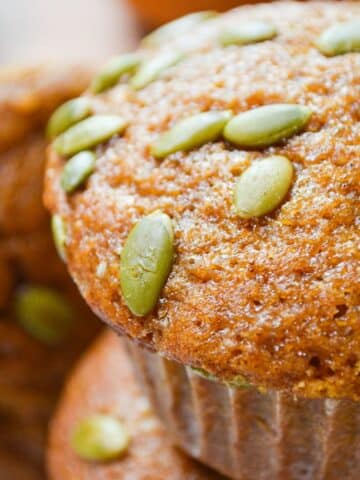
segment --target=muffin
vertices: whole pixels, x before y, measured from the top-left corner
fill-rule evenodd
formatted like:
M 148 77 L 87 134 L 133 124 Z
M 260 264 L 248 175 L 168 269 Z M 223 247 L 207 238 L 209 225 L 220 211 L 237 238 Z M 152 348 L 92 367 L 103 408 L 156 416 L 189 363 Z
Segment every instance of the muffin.
M 181 480 L 185 479 L 202 480 L 219 480 L 223 477 L 207 469 L 189 458 L 172 446 L 162 426 L 153 413 L 147 400 L 136 382 L 125 348 L 120 343 L 115 334 L 106 331 L 85 355 L 69 379 L 51 426 L 48 453 L 48 469 L 51 480 L 69 480 L 75 478 L 79 480 L 130 478 L 138 480 L 152 479 Z M 89 416 L 98 413 L 119 419 L 123 422 L 130 435 L 129 445 L 124 455 L 111 462 L 91 462 L 82 460 L 71 447 L 71 439 L 78 424 Z M 113 382 L 115 374 L 118 382 Z
M 66 373 L 81 351 L 93 337 L 98 328 L 97 321 L 79 295 L 53 245 L 48 215 L 42 203 L 43 176 L 47 141 L 43 132 L 50 114 L 60 104 L 79 93 L 89 82 L 89 73 L 79 68 L 58 69 L 39 67 L 26 69 L 8 70 L 0 72 L 0 110 L 2 117 L 2 127 L 0 135 L 0 172 L 1 176 L 0 211 L 0 413 L 1 422 L 0 443 L 0 476 L 2 480 L 44 478 L 44 450 L 47 432 L 47 424 Z
M 246 6 L 191 26 L 190 32 L 161 29 L 144 39 L 142 50 L 117 61 L 117 69 L 106 66 L 83 97 L 91 106 L 92 116 L 56 136 L 48 163 L 45 200 L 59 226 L 57 240 L 67 258 L 68 268 L 88 303 L 101 318 L 132 342 L 135 362 L 157 409 L 178 444 L 192 455 L 235 479 L 356 478 L 359 470 L 356 448 L 360 433 L 357 423 L 360 391 L 359 370 L 359 180 L 359 19 L 359 2 L 276 2 L 266 5 Z M 92 159 L 92 168 L 80 176 L 74 166 L 79 165 L 79 155 Z M 76 178 L 76 188 L 69 193 L 68 183 Z

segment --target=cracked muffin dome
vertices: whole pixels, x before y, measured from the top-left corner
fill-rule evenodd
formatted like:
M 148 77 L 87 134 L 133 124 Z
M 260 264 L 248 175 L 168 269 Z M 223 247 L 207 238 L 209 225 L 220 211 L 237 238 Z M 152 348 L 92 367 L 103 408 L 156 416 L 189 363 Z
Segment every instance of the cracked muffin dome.
M 191 367 L 200 368 L 226 382 L 248 382 L 262 389 L 279 389 L 310 397 L 360 398 L 359 261 L 360 48 L 359 39 L 360 5 L 356 2 L 275 2 L 271 4 L 241 7 L 220 16 L 177 28 L 158 30 L 145 39 L 141 50 L 108 64 L 81 99 L 90 107 L 85 120 L 60 112 L 53 128 L 54 141 L 48 163 L 45 200 L 56 220 L 57 243 L 80 290 L 95 312 L 115 329 L 154 351 Z

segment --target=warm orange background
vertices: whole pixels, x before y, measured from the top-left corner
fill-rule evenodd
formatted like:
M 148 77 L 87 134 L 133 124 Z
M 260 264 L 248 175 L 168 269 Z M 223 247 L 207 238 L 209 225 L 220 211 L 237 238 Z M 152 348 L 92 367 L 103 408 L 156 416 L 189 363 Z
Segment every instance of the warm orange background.
M 183 15 L 192 11 L 205 10 L 213 9 L 219 11 L 227 10 L 243 3 L 256 3 L 256 0 L 177 0 L 131 0 L 131 2 L 138 10 L 141 16 L 148 26 L 154 26 L 168 21 L 178 16 Z

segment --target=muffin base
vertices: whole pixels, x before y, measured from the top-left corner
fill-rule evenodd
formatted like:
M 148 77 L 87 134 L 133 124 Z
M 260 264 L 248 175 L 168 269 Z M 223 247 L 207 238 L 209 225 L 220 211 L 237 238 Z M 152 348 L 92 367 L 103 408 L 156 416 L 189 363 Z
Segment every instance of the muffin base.
M 149 397 L 154 408 L 176 443 L 188 453 L 202 462 L 235 480 L 357 480 L 360 474 L 360 403 L 347 400 L 317 399 L 301 399 L 282 392 L 260 392 L 254 388 L 233 388 L 202 377 L 180 364 L 168 360 L 128 342 L 128 347 L 137 374 Z

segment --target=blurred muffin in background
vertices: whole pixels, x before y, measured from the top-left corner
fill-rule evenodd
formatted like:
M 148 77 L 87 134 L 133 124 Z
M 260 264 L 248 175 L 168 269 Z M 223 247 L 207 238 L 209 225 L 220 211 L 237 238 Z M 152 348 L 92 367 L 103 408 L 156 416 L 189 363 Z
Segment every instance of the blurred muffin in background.
M 36 68 L 4 70 L 0 72 L 0 113 L 2 121 L 0 135 L 0 411 L 0 478 L 4 480 L 39 479 L 44 478 L 43 458 L 48 420 L 57 398 L 64 376 L 77 356 L 98 330 L 98 323 L 80 298 L 55 250 L 51 236 L 49 218 L 42 205 L 43 174 L 47 142 L 43 130 L 50 114 L 61 103 L 77 95 L 88 83 L 89 73 L 79 68 L 63 69 L 40 67 Z
M 138 35 L 135 15 L 127 0 L 63 0 L 59 1 L 37 0 L 31 3 L 30 9 L 28 0 L 14 0 L 10 2 L 0 1 L 0 43 L 3 47 L 0 52 L 0 64 L 4 65 L 13 64 L 37 64 L 43 62 L 65 62 L 73 64 L 82 63 L 91 64 L 102 61 L 110 56 L 133 47 L 137 41 Z
M 209 470 L 175 448 L 172 444 L 160 422 L 155 416 L 146 397 L 137 383 L 125 348 L 114 333 L 106 332 L 89 350 L 76 367 L 67 384 L 55 416 L 51 423 L 49 446 L 47 457 L 50 480 L 113 480 L 117 479 L 150 480 L 222 480 L 222 476 Z M 112 462 L 84 461 L 74 450 L 74 434 L 80 425 L 92 420 L 97 415 L 105 415 L 107 419 L 119 422 L 127 441 L 124 445 L 122 453 L 118 452 L 116 457 Z M 85 437 L 76 440 L 77 450 L 81 439 L 85 449 Z M 100 425 L 96 423 L 99 436 L 101 431 Z
M 178 17 L 186 14 L 203 10 L 210 10 L 225 11 L 229 9 L 245 3 L 257 3 L 258 0 L 208 0 L 185 0 L 181 1 L 163 0 L 131 0 L 131 2 L 135 7 L 143 20 L 150 28 L 172 20 Z
M 131 338 L 134 360 L 155 407 L 177 444 L 204 463 L 237 480 L 359 479 L 360 414 L 359 243 L 359 30 L 360 2 L 296 2 L 290 1 L 244 6 L 195 25 L 187 19 L 160 28 L 145 38 L 139 51 L 105 67 L 82 98 L 92 106 L 92 116 L 59 133 L 52 146 L 46 176 L 46 204 L 66 225 L 65 247 L 69 270 L 90 305 L 114 330 Z M 97 160 L 94 172 L 81 178 L 73 174 L 77 192 L 69 196 L 69 169 L 88 148 Z

